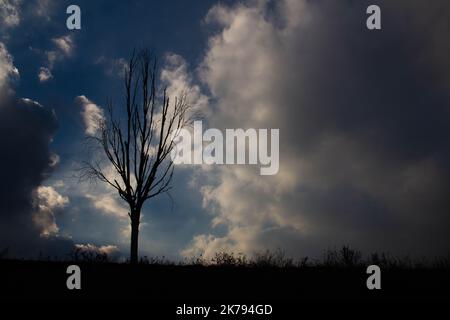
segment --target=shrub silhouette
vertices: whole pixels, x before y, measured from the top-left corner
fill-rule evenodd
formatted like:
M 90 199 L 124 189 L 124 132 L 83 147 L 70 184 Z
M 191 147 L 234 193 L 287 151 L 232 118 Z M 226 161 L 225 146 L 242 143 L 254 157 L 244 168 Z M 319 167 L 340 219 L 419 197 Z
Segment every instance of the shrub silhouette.
M 361 252 L 346 245 L 338 249 L 329 249 L 325 251 L 322 260 L 310 260 L 308 256 L 295 259 L 287 256 L 284 250 L 280 249 L 257 252 L 253 256 L 248 256 L 242 253 L 238 253 L 223 251 L 216 252 L 212 258 L 206 258 L 202 255 L 185 259 L 181 261 L 172 261 L 164 256 L 151 257 L 145 256 L 141 257 L 138 262 L 140 265 L 208 267 L 216 268 L 225 267 L 262 268 L 284 269 L 289 268 L 331 268 L 348 269 L 361 268 L 373 264 L 377 265 L 384 270 L 389 270 L 396 269 L 400 270 L 411 269 L 433 269 L 450 270 L 450 255 L 446 256 L 436 257 L 433 259 L 413 259 L 409 256 L 395 257 L 388 253 L 372 253 L 368 255 L 367 259 L 363 259 Z M 101 264 L 116 263 L 120 262 L 105 253 L 93 250 L 85 250 L 82 248 L 76 247 L 68 254 L 66 260 L 56 257 L 44 256 L 42 253 L 37 257 L 36 261 L 59 262 L 77 262 L 94 264 L 98 263 Z M 0 261 L 14 261 L 18 259 L 9 256 L 9 250 L 7 248 L 0 251 Z M 123 261 L 129 263 L 128 259 Z
M 88 250 L 83 250 L 82 248 L 76 247 L 72 249 L 72 250 L 69 254 L 70 260 L 76 262 L 81 262 L 100 263 L 104 263 L 111 262 L 108 255 L 106 254 L 107 253 Z
M 283 250 L 279 249 L 273 251 L 267 250 L 261 253 L 257 253 L 253 261 L 253 265 L 259 267 L 278 267 L 282 268 L 293 267 L 296 265 L 292 258 L 288 258 Z
M 246 256 L 244 254 L 240 253 L 236 255 L 232 252 L 231 253 L 223 252 L 217 252 L 211 260 L 213 264 L 217 265 L 218 266 L 245 266 L 248 264 Z
M 212 258 L 207 259 L 202 255 L 190 258 L 177 262 L 172 261 L 163 256 L 150 257 L 146 256 L 141 257 L 138 261 L 140 265 L 175 266 L 212 267 L 272 268 L 280 269 L 291 268 L 337 268 L 344 269 L 361 268 L 368 265 L 374 264 L 385 270 L 394 269 L 428 269 L 426 268 L 450 270 L 450 256 L 437 257 L 432 260 L 420 259 L 414 260 L 407 256 L 401 257 L 396 257 L 386 253 L 372 253 L 364 260 L 360 251 L 346 245 L 338 249 L 330 249 L 326 250 L 322 260 L 310 260 L 308 256 L 295 259 L 287 256 L 284 250 L 280 249 L 257 252 L 252 256 L 248 256 L 242 253 L 238 253 L 223 251 L 216 252 Z M 79 248 L 74 248 L 68 256 L 70 261 L 78 262 L 101 263 L 105 263 L 114 262 L 107 254 L 95 251 L 86 251 Z M 6 249 L 1 252 L 8 252 Z M 52 260 L 48 257 L 47 261 Z

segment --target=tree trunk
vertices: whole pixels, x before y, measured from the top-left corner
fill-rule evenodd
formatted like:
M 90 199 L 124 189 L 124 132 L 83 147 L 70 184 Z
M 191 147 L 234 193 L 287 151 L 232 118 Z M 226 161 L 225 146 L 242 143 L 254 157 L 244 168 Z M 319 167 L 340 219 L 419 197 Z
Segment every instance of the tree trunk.
M 131 222 L 131 236 L 130 257 L 130 263 L 133 264 L 137 264 L 138 262 L 138 243 L 139 227 L 139 223 L 140 221 L 138 212 L 134 212 L 132 215 Z

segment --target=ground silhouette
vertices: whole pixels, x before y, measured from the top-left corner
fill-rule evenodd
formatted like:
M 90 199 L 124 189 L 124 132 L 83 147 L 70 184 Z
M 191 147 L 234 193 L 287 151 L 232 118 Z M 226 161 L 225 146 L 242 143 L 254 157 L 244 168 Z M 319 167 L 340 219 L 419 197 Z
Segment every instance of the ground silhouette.
M 359 252 L 345 247 L 340 250 L 328 250 L 321 261 L 296 260 L 285 258 L 283 254 L 267 252 L 250 259 L 242 255 L 219 253 L 211 261 L 200 257 L 181 263 L 175 263 L 162 259 L 152 259 L 142 258 L 138 265 L 111 262 L 103 255 L 78 255 L 76 261 L 40 261 L 9 259 L 4 258 L 0 260 L 0 297 L 4 299 L 57 299 L 61 300 L 108 299 L 117 299 L 121 300 L 140 299 L 158 301 L 215 303 L 258 302 L 272 303 L 286 301 L 356 300 L 369 302 L 383 300 L 426 299 L 450 299 L 449 287 L 450 283 L 450 260 L 446 258 L 437 259 L 430 262 L 418 262 L 407 258 L 399 259 L 383 254 L 375 254 L 363 261 Z M 366 267 L 376 262 L 382 269 L 381 290 L 368 290 L 366 286 Z M 66 269 L 71 263 L 81 267 L 82 290 L 68 290 L 66 286 Z

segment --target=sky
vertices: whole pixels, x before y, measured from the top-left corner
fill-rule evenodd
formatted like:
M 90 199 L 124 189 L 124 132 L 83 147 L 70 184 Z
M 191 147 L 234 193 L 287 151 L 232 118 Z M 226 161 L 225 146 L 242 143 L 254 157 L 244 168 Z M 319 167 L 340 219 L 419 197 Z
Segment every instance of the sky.
M 349 245 L 364 252 L 383 251 L 398 255 L 425 256 L 448 255 L 450 246 L 450 152 L 450 46 L 447 39 L 450 32 L 450 4 L 446 1 L 333 1 L 329 0 L 169 1 L 106 1 L 0 0 L 0 182 L 0 250 L 8 248 L 10 255 L 32 257 L 46 256 L 65 257 L 74 247 L 124 257 L 128 256 L 130 232 L 127 207 L 113 190 L 103 184 L 78 180 L 76 171 L 89 156 L 84 137 L 96 129 L 92 120 L 101 115 L 109 98 L 120 104 L 123 99 L 123 69 L 134 48 L 150 48 L 159 58 L 159 84 L 167 87 L 170 96 L 177 96 L 185 88 L 189 93 L 189 102 L 204 113 L 206 123 L 213 128 L 278 128 L 280 132 L 280 170 L 275 176 L 262 176 L 254 165 L 176 166 L 171 194 L 151 199 L 144 207 L 140 230 L 140 254 L 148 256 L 163 256 L 176 260 L 199 256 L 212 257 L 218 251 L 250 254 L 266 250 L 282 249 L 291 257 L 321 257 L 325 249 Z M 381 8 L 382 30 L 368 30 L 366 8 L 374 2 Z M 67 30 L 66 7 L 76 3 L 81 9 L 81 30 Z

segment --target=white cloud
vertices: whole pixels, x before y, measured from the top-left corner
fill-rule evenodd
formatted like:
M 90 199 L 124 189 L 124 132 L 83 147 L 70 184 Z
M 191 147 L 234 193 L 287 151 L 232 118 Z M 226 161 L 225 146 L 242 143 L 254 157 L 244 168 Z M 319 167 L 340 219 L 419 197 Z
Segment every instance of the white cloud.
M 28 98 L 20 98 L 20 100 L 28 104 L 33 105 L 40 108 L 43 108 L 43 106 L 38 102 Z
M 60 51 L 62 53 L 66 56 L 68 57 L 72 55 L 74 48 L 74 42 L 71 35 L 65 35 L 67 36 L 62 36 L 57 38 L 53 38 L 52 41 Z
M 102 109 L 98 106 L 92 102 L 85 96 L 81 95 L 76 98 L 76 101 L 83 107 L 81 112 L 82 116 L 85 126 L 85 134 L 93 136 L 97 134 L 101 123 L 104 119 L 104 113 Z
M 37 197 L 39 201 L 39 207 L 45 209 L 63 208 L 65 205 L 69 203 L 69 201 L 68 197 L 63 196 L 58 193 L 53 187 L 49 186 L 40 186 L 37 190 Z
M 69 202 L 69 198 L 60 194 L 51 186 L 41 186 L 36 189 L 34 196 L 36 211 L 33 215 L 33 221 L 38 228 L 40 228 L 42 236 L 56 235 L 60 231 L 56 223 L 54 214 L 56 210 L 64 208 Z
M 92 205 L 95 209 L 99 210 L 99 214 L 109 215 L 117 219 L 120 226 L 119 234 L 117 236 L 117 241 L 121 243 L 128 243 L 131 233 L 130 220 L 128 214 L 129 210 L 124 202 L 119 197 L 116 190 L 109 186 L 104 184 L 97 186 L 96 191 L 85 192 L 81 191 L 83 195 Z M 141 229 L 144 224 L 141 223 Z
M 13 64 L 13 59 L 2 42 L 0 42 L 0 90 L 4 89 L 10 80 L 19 76 L 19 74 L 18 70 Z
M 188 247 L 181 251 L 181 255 L 184 257 L 189 258 L 197 257 L 201 255 L 208 259 L 214 256 L 215 252 L 226 251 L 234 251 L 230 250 L 228 241 L 222 242 L 222 239 L 214 237 L 214 236 L 210 234 L 208 235 L 198 235 L 194 237 Z
M 52 71 L 56 63 L 64 60 L 68 58 L 72 57 L 75 49 L 75 43 L 72 35 L 66 35 L 61 37 L 53 38 L 51 40 L 55 48 L 55 49 L 44 52 L 47 62 L 47 67 L 41 67 L 39 71 L 38 77 L 41 82 L 48 80 L 52 77 Z M 39 49 L 35 51 L 40 52 Z
M 45 82 L 52 78 L 53 76 L 51 72 L 48 68 L 45 67 L 41 67 L 39 70 L 38 77 L 40 82 Z
M 188 101 L 187 102 L 195 112 L 200 112 L 205 116 L 209 113 L 208 102 L 208 97 L 202 93 L 198 83 L 197 85 L 189 72 L 189 67 L 185 60 L 181 56 L 171 53 L 165 55 L 165 62 L 164 67 L 161 72 L 161 79 L 167 86 L 167 95 L 173 99 L 176 97 L 180 97 L 186 93 Z
M 116 198 L 116 194 L 115 190 L 110 192 L 104 192 L 100 194 L 86 194 L 85 196 L 91 201 L 95 208 L 107 214 L 110 214 L 120 219 L 128 220 L 128 209 Z
M 209 118 L 212 127 L 223 128 L 280 128 L 275 121 L 280 102 L 274 99 L 273 88 L 276 84 L 276 62 L 278 51 L 283 50 L 281 41 L 286 30 L 279 30 L 265 18 L 264 6 L 238 6 L 231 8 L 216 6 L 212 8 L 205 19 L 205 23 L 217 23 L 223 27 L 223 31 L 209 39 L 209 47 L 199 71 L 201 77 L 218 102 L 213 106 L 215 111 Z M 307 233 L 307 226 L 300 216 L 285 204 L 287 196 L 299 183 L 299 174 L 297 164 L 298 159 L 285 152 L 280 157 L 280 170 L 278 174 L 270 177 L 258 175 L 257 168 L 249 166 L 221 166 L 208 171 L 204 176 L 193 183 L 202 192 L 204 210 L 213 213 L 212 228 L 221 225 L 226 227 L 228 231 L 226 235 L 218 237 L 210 234 L 197 235 L 189 246 L 182 251 L 182 255 L 187 256 L 201 253 L 206 257 L 211 257 L 215 251 L 225 250 L 250 254 L 264 248 L 271 248 L 271 243 L 265 239 L 261 239 L 261 235 L 275 229 L 282 233 L 284 229 L 292 229 L 301 234 Z

